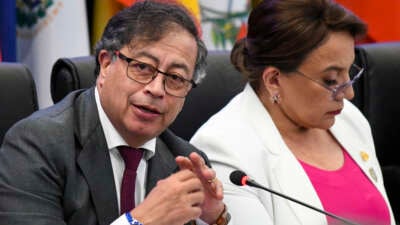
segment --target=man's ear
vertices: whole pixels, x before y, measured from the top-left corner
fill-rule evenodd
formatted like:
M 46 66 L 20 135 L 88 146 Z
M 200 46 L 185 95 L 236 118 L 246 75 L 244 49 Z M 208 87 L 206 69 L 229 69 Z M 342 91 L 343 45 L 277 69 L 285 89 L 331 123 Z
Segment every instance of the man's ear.
M 100 74 L 98 75 L 102 75 L 104 76 L 106 74 L 102 74 L 102 70 L 104 72 L 109 65 L 111 64 L 112 60 L 112 54 L 105 50 L 101 50 L 98 56 L 98 59 L 100 67 Z
M 271 66 L 269 66 L 265 68 L 262 75 L 262 79 L 263 83 L 262 82 L 263 88 L 267 90 L 270 96 L 273 96 L 280 92 L 279 91 L 280 85 L 279 78 L 281 74 L 279 69 L 275 67 Z
M 97 79 L 97 83 L 99 86 L 100 89 L 103 85 L 106 77 L 108 73 L 108 67 L 112 62 L 112 55 L 108 52 L 105 50 L 101 50 L 98 56 L 98 59 L 100 68 L 99 73 Z

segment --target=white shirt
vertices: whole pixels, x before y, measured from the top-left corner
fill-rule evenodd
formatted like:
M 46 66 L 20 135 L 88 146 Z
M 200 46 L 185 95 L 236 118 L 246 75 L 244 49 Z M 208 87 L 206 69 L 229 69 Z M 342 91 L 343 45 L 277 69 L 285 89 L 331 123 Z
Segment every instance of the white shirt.
M 99 115 L 100 123 L 103 129 L 110 155 L 111 163 L 113 171 L 114 179 L 117 194 L 118 208 L 120 212 L 120 189 L 125 168 L 125 164 L 117 148 L 119 146 L 129 146 L 126 142 L 121 136 L 115 128 L 105 113 L 100 103 L 99 93 L 96 87 L 95 90 L 95 98 L 98 111 Z M 147 142 L 142 146 L 140 148 L 144 149 L 144 154 L 140 162 L 137 170 L 137 174 L 135 188 L 135 205 L 137 205 L 145 199 L 146 190 L 145 186 L 147 174 L 147 160 L 154 156 L 155 152 L 156 142 L 156 137 Z M 125 215 L 121 215 L 117 220 L 112 223 L 112 225 L 130 225 L 126 218 Z

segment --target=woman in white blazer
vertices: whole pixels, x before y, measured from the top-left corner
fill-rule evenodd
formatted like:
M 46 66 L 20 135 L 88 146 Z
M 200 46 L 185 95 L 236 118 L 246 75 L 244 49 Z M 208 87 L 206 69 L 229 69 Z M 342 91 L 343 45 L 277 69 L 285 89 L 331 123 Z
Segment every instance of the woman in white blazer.
M 264 0 L 250 13 L 247 37 L 236 43 L 231 55 L 232 62 L 248 79 L 248 83 L 242 93 L 238 94 L 229 104 L 201 127 L 191 140 L 194 145 L 206 152 L 219 177 L 224 183 L 224 199 L 236 223 L 250 225 L 266 225 L 270 224 L 285 225 L 305 225 L 344 224 L 340 221 L 260 189 L 236 186 L 230 183 L 229 176 L 232 171 L 239 169 L 261 184 L 289 196 L 358 224 L 367 225 L 394 225 L 395 221 L 385 191 L 380 167 L 376 157 L 370 126 L 362 114 L 347 100 L 354 97 L 352 83 L 361 76 L 363 69 L 354 64 L 354 41 L 366 33 L 366 25 L 350 12 L 330 0 Z

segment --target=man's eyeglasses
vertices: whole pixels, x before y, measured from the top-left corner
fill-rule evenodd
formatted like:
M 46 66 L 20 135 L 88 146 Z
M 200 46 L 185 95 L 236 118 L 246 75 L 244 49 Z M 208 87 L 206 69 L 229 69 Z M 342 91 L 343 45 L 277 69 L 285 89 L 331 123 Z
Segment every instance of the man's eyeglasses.
M 349 76 L 353 78 L 352 79 L 342 84 L 334 86 L 334 87 L 328 85 L 320 81 L 314 79 L 297 70 L 294 71 L 295 73 L 304 77 L 318 84 L 328 90 L 332 93 L 332 99 L 336 99 L 338 94 L 342 92 L 347 88 L 350 86 L 352 86 L 355 81 L 360 78 L 364 70 L 364 68 L 362 68 L 355 64 L 352 64 L 351 69 L 350 67 Z
M 165 79 L 163 80 L 164 88 L 167 94 L 177 97 L 184 98 L 188 93 L 192 87 L 194 88 L 198 85 L 192 80 L 185 79 L 185 78 L 178 74 L 174 74 L 163 72 L 159 70 L 155 67 L 151 65 L 132 58 L 127 57 L 120 52 L 115 50 L 115 54 L 121 59 L 128 63 L 126 73 L 127 73 L 127 77 L 141 84 L 148 84 L 156 78 L 159 73 L 164 75 Z

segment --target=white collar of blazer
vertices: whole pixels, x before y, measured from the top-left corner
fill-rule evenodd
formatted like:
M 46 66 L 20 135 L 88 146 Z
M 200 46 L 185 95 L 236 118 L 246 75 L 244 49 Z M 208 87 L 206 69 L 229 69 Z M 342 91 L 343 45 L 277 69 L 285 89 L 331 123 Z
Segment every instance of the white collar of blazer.
M 256 131 L 255 133 L 258 135 L 266 150 L 272 155 L 269 166 L 272 171 L 271 175 L 276 182 L 271 182 L 270 187 L 271 188 L 284 194 L 316 207 L 322 209 L 322 205 L 311 183 L 299 162 L 297 160 L 288 148 L 285 143 L 267 111 L 251 87 L 248 84 L 245 88 L 243 98 L 243 109 L 252 109 L 246 111 L 247 113 L 246 119 Z M 277 197 L 276 196 L 276 201 L 286 201 L 289 206 L 294 212 L 296 216 L 302 224 L 326 224 L 326 218 L 324 215 L 314 211 L 296 203 Z

